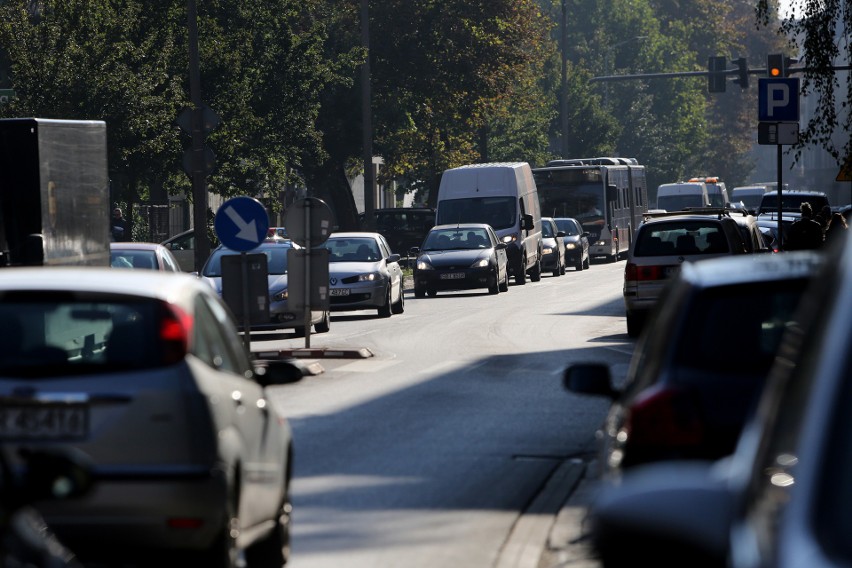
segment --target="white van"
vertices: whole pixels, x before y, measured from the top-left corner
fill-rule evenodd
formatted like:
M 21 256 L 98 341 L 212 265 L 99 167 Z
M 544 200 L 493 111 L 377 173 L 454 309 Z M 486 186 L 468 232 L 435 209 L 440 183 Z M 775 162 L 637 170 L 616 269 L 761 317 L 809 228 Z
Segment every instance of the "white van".
M 731 194 L 731 200 L 735 203 L 742 202 L 745 208 L 752 213 L 756 212 L 762 199 L 763 194 L 772 190 L 764 185 L 752 185 L 748 186 L 742 186 L 733 188 Z
M 484 223 L 491 225 L 500 240 L 508 245 L 507 251 L 510 271 L 517 284 L 525 284 L 527 273 L 532 281 L 539 281 L 541 277 L 541 221 L 540 206 L 535 182 L 529 164 L 525 162 L 510 162 L 467 165 L 446 170 L 442 176 L 438 193 L 435 224 Z
M 680 211 L 689 208 L 696 208 L 709 207 L 711 203 L 705 182 L 679 182 L 675 183 L 662 184 L 657 188 L 656 208 L 668 211 Z

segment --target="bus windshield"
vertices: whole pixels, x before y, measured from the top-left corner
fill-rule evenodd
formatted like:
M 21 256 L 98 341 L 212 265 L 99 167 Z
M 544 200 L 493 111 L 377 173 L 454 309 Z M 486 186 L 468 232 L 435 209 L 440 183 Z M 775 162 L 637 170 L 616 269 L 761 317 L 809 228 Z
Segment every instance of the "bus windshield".
M 515 198 L 510 196 L 467 198 L 460 199 L 446 200 L 439 202 L 436 224 L 487 223 L 495 230 L 507 229 L 515 226 L 519 217 L 517 212 Z
M 542 214 L 554 217 L 569 217 L 574 218 L 584 224 L 602 220 L 604 208 L 604 188 L 602 184 L 562 185 L 549 185 L 539 185 L 539 193 L 542 205 Z

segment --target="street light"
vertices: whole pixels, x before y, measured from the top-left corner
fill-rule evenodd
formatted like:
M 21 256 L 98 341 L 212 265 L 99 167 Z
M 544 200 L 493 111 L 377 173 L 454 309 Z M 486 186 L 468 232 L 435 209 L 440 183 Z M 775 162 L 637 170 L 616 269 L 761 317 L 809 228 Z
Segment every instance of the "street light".
M 610 68 L 610 54 L 620 47 L 628 43 L 635 41 L 647 39 L 649 36 L 644 35 L 640 36 L 636 36 L 622 41 L 608 47 L 605 51 L 605 69 L 606 75 L 612 74 L 615 70 Z M 604 94 L 604 107 L 608 106 L 608 97 L 609 87 L 606 87 Z

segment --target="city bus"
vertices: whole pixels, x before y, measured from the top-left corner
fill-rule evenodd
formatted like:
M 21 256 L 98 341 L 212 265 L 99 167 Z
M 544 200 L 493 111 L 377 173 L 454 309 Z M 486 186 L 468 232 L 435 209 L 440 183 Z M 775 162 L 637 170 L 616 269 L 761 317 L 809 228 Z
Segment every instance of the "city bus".
M 611 262 L 626 256 L 636 230 L 648 208 L 647 188 L 644 167 L 634 158 L 589 158 L 585 159 L 555 160 L 547 163 L 546 167 L 533 169 L 534 178 L 538 189 L 542 215 L 553 217 L 574 217 L 589 234 L 590 256 L 604 257 Z

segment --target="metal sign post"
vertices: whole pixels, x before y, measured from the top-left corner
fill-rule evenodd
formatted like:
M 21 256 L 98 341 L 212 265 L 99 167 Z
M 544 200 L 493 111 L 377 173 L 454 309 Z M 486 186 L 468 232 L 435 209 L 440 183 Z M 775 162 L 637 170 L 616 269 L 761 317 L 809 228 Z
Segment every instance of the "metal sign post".
M 311 313 L 313 308 L 328 310 L 327 303 L 321 300 L 328 295 L 316 294 L 314 288 L 323 283 L 314 283 L 311 274 L 317 267 L 311 267 L 316 262 L 325 263 L 325 287 L 327 287 L 327 268 L 328 258 L 327 254 L 318 254 L 312 247 L 324 244 L 333 228 L 333 214 L 325 202 L 317 198 L 309 197 L 296 202 L 288 209 L 285 220 L 288 234 L 295 243 L 304 247 L 306 259 L 302 277 L 304 291 L 298 288 L 299 283 L 290 281 L 289 290 L 293 295 L 287 298 L 289 307 L 304 305 L 305 348 L 310 348 L 311 323 Z M 287 269 L 291 277 L 296 280 L 294 270 Z M 293 254 L 294 259 L 299 255 Z

